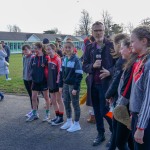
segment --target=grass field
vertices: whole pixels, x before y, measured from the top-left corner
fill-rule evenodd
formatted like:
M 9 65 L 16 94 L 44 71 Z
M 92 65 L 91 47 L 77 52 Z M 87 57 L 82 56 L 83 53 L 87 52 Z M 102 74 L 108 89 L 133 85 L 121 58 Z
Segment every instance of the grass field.
M 5 80 L 5 76 L 0 76 L 0 91 L 7 93 L 20 94 L 25 94 L 27 93 L 23 83 L 22 76 L 22 55 L 20 54 L 12 54 L 10 58 L 10 64 L 9 68 L 10 72 L 9 77 L 13 78 L 12 79 L 11 81 L 7 81 Z M 83 78 L 81 85 L 81 94 L 80 94 L 81 96 L 85 93 L 86 89 L 85 79 L 85 75 L 84 73 Z M 81 56 L 82 55 L 82 51 L 78 51 L 78 56 Z

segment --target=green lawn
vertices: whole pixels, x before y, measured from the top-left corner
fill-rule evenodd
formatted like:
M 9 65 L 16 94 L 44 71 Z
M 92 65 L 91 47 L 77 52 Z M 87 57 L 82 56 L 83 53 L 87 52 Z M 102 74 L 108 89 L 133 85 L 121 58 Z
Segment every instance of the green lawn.
M 5 76 L 0 76 L 0 91 L 8 93 L 21 94 L 25 94 L 27 93 L 23 83 L 22 76 L 22 55 L 20 54 L 12 54 L 10 58 L 10 64 L 9 68 L 10 72 L 9 77 L 13 78 L 12 79 L 11 81 L 7 81 L 5 80 Z M 85 93 L 86 89 L 85 78 L 85 73 L 81 84 L 81 96 Z M 78 51 L 78 55 L 80 56 L 82 55 L 82 51 Z

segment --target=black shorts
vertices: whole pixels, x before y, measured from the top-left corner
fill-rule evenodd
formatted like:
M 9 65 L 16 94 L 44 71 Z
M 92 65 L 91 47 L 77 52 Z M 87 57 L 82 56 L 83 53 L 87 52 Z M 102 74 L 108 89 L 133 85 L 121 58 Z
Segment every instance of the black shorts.
M 49 92 L 52 93 L 59 92 L 59 88 L 58 84 L 56 84 L 56 88 L 54 89 L 49 89 Z
M 35 91 L 44 91 L 48 90 L 47 82 L 38 83 L 32 82 L 32 90 Z

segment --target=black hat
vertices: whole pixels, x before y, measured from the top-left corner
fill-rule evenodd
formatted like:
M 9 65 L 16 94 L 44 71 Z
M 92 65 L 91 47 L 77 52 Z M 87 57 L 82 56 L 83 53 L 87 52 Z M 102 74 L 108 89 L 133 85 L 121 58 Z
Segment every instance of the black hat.
M 49 42 L 50 41 L 46 38 L 43 39 L 43 44 L 48 44 Z

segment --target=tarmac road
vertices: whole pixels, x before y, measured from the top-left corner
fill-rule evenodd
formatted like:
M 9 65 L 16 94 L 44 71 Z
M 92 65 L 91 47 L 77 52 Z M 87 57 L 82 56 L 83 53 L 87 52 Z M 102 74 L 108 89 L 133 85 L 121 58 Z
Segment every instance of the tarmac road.
M 25 96 L 5 95 L 5 99 L 4 100 L 0 102 L 0 150 L 108 150 L 105 146 L 110 137 L 110 132 L 108 131 L 108 127 L 106 123 L 105 127 L 106 125 L 106 141 L 101 144 L 100 146 L 94 147 L 93 148 L 92 143 L 93 139 L 97 136 L 96 128 L 95 124 L 90 124 L 86 122 L 86 120 L 88 116 L 88 107 L 84 105 L 81 108 L 81 117 L 80 122 L 82 130 L 73 133 L 69 133 L 65 131 L 60 130 L 60 126 L 52 126 L 47 123 L 48 122 L 43 123 L 42 120 L 43 115 L 44 117 L 44 99 L 40 97 L 40 102 L 39 109 L 40 119 L 37 120 L 32 122 L 25 122 L 26 118 L 25 119 L 25 114 L 30 111 L 30 106 L 29 97 Z M 52 119 L 54 116 L 53 109 L 52 109 L 51 113 Z

